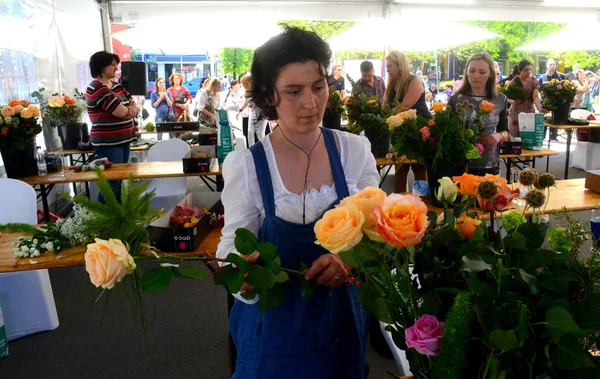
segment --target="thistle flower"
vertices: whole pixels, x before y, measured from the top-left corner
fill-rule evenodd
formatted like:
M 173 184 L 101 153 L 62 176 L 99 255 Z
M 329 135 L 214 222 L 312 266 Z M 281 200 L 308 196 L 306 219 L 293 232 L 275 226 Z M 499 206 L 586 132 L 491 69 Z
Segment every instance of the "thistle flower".
M 536 170 L 532 168 L 528 168 L 520 172 L 519 178 L 519 182 L 523 185 L 528 187 L 532 185 L 536 182 L 537 178 L 538 175 Z
M 476 188 L 477 190 L 477 195 L 480 199 L 488 201 L 493 201 L 498 194 L 498 188 L 496 183 L 491 180 L 483 180 L 478 183 Z
M 539 208 L 543 206 L 546 200 L 546 196 L 543 191 L 542 191 L 538 189 L 532 189 L 528 191 L 528 192 L 525 196 L 525 200 L 530 207 L 535 208 Z
M 534 184 L 535 188 L 542 190 L 550 187 L 554 186 L 556 181 L 554 175 L 550 173 L 545 173 L 540 175 L 537 179 Z

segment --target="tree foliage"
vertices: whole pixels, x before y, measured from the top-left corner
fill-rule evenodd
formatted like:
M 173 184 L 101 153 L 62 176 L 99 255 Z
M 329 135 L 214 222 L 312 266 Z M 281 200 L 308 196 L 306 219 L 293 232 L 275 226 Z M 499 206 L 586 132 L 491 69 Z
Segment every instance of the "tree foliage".
M 234 78 L 238 78 L 238 76 L 250 70 L 252 62 L 254 50 L 246 48 L 224 48 L 221 53 L 220 56 L 222 63 L 224 72 L 232 74 Z

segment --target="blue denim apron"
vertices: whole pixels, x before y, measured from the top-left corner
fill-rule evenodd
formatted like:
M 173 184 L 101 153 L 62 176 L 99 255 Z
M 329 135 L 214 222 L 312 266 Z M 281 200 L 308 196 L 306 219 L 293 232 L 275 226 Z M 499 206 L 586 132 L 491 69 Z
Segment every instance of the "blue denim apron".
M 235 372 L 233 378 L 247 379 L 256 378 L 284 378 L 288 379 L 303 378 L 319 379 L 340 378 L 366 378 L 369 370 L 365 358 L 367 331 L 366 317 L 359 304 L 356 288 L 347 283 L 341 287 L 334 289 L 323 285 L 315 286 L 313 297 L 309 300 L 302 298 L 300 291 L 300 280 L 291 276 L 292 281 L 285 284 L 286 298 L 279 308 L 269 310 L 261 315 L 258 303 L 250 305 L 237 300 L 231 312 L 229 327 L 238 352 Z M 269 168 L 262 142 L 251 147 L 265 211 L 265 219 L 259 233 L 259 240 L 275 243 L 284 268 L 299 269 L 301 261 L 309 267 L 320 256 L 329 252 L 315 244 L 314 224 L 296 224 L 276 217 L 273 187 Z M 333 133 L 327 129 L 322 129 L 329 157 L 338 198 L 330 208 L 349 195 L 347 184 Z

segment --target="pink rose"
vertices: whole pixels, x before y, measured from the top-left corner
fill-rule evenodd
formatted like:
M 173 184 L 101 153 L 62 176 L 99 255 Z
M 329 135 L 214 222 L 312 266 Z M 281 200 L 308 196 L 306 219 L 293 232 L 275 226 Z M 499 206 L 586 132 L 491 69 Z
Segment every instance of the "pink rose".
M 430 127 L 425 126 L 420 129 L 420 131 L 421 135 L 424 142 L 428 140 L 431 136 L 431 132 L 429 128 Z
M 479 152 L 479 154 L 483 154 L 485 149 L 484 148 L 482 144 L 476 143 L 474 145 L 477 149 Z
M 431 356 L 435 356 L 441 342 L 443 335 L 443 324 L 439 322 L 435 316 L 428 315 L 424 315 L 416 321 L 414 325 L 406 329 L 405 332 L 406 343 L 409 348 L 413 348 L 420 354 Z

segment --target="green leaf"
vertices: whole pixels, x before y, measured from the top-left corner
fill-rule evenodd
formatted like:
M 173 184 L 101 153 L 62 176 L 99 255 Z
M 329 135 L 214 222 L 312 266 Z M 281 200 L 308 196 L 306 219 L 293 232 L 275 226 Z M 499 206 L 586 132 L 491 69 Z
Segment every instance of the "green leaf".
M 372 266 L 378 263 L 378 255 L 377 251 L 372 248 L 365 242 L 361 242 L 351 250 L 339 253 L 340 257 L 345 264 L 353 268 L 358 268 L 362 267 L 361 264 L 367 267 Z
M 582 329 L 588 332 L 596 332 L 600 331 L 600 294 L 592 294 L 585 299 L 579 306 L 579 312 L 578 323 Z
M 444 222 L 449 225 L 455 225 L 456 223 L 456 222 L 455 218 L 450 209 L 445 208 L 444 211 Z
M 541 249 L 532 249 L 528 250 L 524 250 L 522 258 L 523 260 L 522 262 L 528 271 L 533 271 L 537 268 L 547 266 L 555 260 L 560 254 L 556 252 L 551 250 Z
M 429 223 L 428 229 L 433 229 L 436 225 L 438 216 L 436 212 L 432 211 L 428 211 L 427 214 L 428 219 L 430 220 L 430 225 Z
M 495 290 L 488 284 L 477 279 L 473 277 L 470 277 L 466 279 L 466 280 L 469 286 L 477 295 L 482 296 L 492 296 L 495 294 Z
M 579 336 L 585 336 L 585 334 L 579 327 L 572 317 L 571 314 L 561 307 L 553 307 L 546 312 L 546 329 L 550 337 L 555 344 L 559 344 L 559 342 L 564 335 L 568 333 Z
M 245 273 L 238 268 L 233 268 L 226 273 L 225 278 L 227 288 L 230 293 L 238 293 L 241 289 L 244 283 L 244 279 Z
M 279 265 L 272 260 L 268 260 L 270 261 L 264 261 L 263 263 L 264 267 L 268 268 L 276 277 L 281 271 L 281 269 Z
M 275 277 L 272 271 L 267 268 L 257 265 L 251 265 L 249 271 L 248 276 L 245 281 L 250 285 L 260 290 L 265 290 L 269 289 L 273 287 L 275 283 Z
M 567 335 L 560 340 L 560 342 L 551 354 L 551 363 L 557 368 L 563 370 L 577 370 L 582 368 L 595 367 L 595 364 L 587 352 L 583 350 L 583 346 L 575 336 Z
M 248 272 L 249 268 L 249 264 L 242 258 L 238 255 L 234 253 L 229 253 L 226 259 L 226 262 L 229 262 L 235 265 L 244 273 Z
M 268 308 L 278 308 L 283 302 L 285 298 L 285 290 L 283 286 L 279 285 L 275 285 L 275 286 L 267 290 L 261 290 L 258 292 L 259 298 L 259 306 L 262 314 L 264 314 Z
M 310 299 L 313 297 L 314 291 L 314 285 L 312 281 L 308 281 L 303 278 L 301 280 L 301 296 L 306 299 Z
M 537 295 L 539 292 L 539 286 L 536 277 L 528 273 L 524 270 L 519 268 L 518 273 L 518 274 L 521 280 L 522 280 L 529 285 L 531 292 L 533 295 Z
M 547 230 L 549 226 L 546 224 L 527 223 L 519 226 L 518 231 L 521 235 L 527 236 L 526 239 L 527 247 L 532 248 L 540 248 L 544 242 Z
M 290 280 L 288 275 L 287 272 L 283 271 L 280 271 L 279 274 L 275 275 L 275 279 L 276 283 L 284 283 Z
M 247 229 L 243 228 L 238 228 L 235 233 L 236 235 L 234 242 L 235 247 L 237 251 L 241 254 L 246 255 L 250 255 L 256 250 L 255 247 L 258 241 L 255 235 Z
M 550 274 L 545 277 L 541 285 L 546 288 L 557 292 L 562 293 L 566 292 L 567 287 L 569 282 L 574 282 L 578 280 L 569 272 L 564 270 L 553 270 Z
M 470 205 L 472 205 L 472 203 L 470 202 L 462 202 L 458 204 L 455 204 L 454 206 L 454 210 L 453 215 L 456 217 L 454 218 L 458 218 L 468 210 Z
M 276 247 L 272 243 L 263 241 L 260 241 L 255 244 L 255 250 L 257 250 L 260 254 L 260 258 L 264 261 L 270 261 L 274 259 L 277 255 L 277 251 Z
M 227 273 L 235 268 L 231 265 L 227 265 L 220 268 L 215 272 L 214 276 L 214 280 L 215 284 L 224 286 L 226 285 L 226 281 Z
M 380 295 L 373 285 L 366 283 L 359 288 L 358 297 L 361 305 L 367 314 L 373 316 L 384 323 L 393 324 L 393 319 L 389 307 L 390 303 Z
M 468 253 L 463 256 L 462 259 L 461 271 L 478 272 L 492 269 L 492 265 L 485 263 L 479 255 L 475 253 Z
M 523 344 L 529 336 L 529 321 L 531 314 L 528 307 L 521 303 L 516 311 L 517 313 L 515 318 L 514 318 L 517 323 L 517 328 L 516 328 L 518 340 Z
M 251 291 L 240 295 L 247 300 L 252 300 L 257 296 L 258 292 L 258 290 L 256 289 L 252 289 Z
M 508 241 L 508 246 L 506 247 L 524 250 L 526 248 L 527 240 L 525 236 L 521 233 L 519 232 L 515 232 L 509 237 L 507 237 Z
M 142 289 L 147 292 L 153 293 L 162 291 L 168 286 L 171 280 L 172 274 L 170 269 L 166 267 L 155 267 L 145 273 L 142 279 Z
M 245 228 L 237 228 L 235 232 L 236 238 L 241 240 L 242 241 L 246 241 L 255 244 L 259 241 L 258 240 L 254 234 L 249 230 Z
M 516 332 L 514 329 L 508 330 L 504 330 L 496 329 L 490 332 L 489 337 L 490 343 L 504 352 L 508 352 L 513 350 L 519 348 L 520 344 L 516 336 Z
M 207 276 L 204 270 L 199 267 L 190 267 L 178 268 L 172 267 L 173 274 L 178 277 L 191 279 L 198 280 L 204 280 Z

